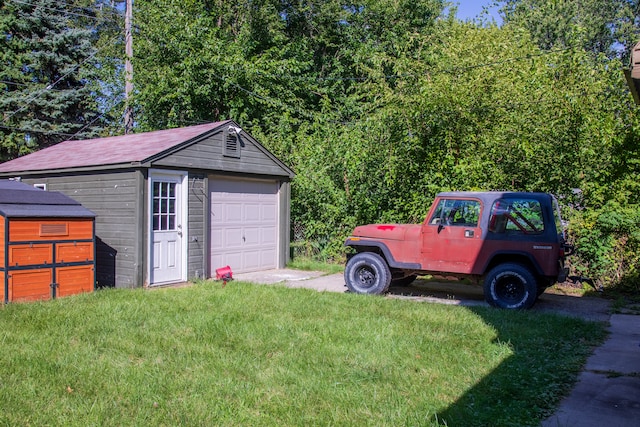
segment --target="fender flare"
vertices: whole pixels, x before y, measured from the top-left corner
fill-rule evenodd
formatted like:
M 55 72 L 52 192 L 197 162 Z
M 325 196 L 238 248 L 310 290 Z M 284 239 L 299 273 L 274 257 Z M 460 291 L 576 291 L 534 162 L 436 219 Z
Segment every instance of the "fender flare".
M 483 267 L 483 274 L 485 274 L 494 266 L 498 264 L 493 262 L 497 258 L 502 257 L 507 258 L 511 257 L 522 258 L 526 258 L 529 263 L 534 270 L 535 274 L 541 277 L 546 277 L 542 269 L 539 264 L 531 254 L 527 252 L 521 251 L 498 251 L 493 253 L 491 257 L 487 261 Z M 510 260 L 510 262 L 516 262 L 518 261 Z
M 404 263 L 396 261 L 387 246 L 382 242 L 375 240 L 353 240 L 347 239 L 344 245 L 349 247 L 353 247 L 358 252 L 364 252 L 364 250 L 358 250 L 359 247 L 365 248 L 369 248 L 373 247 L 379 250 L 390 268 L 409 270 L 421 270 L 421 265 L 417 263 Z

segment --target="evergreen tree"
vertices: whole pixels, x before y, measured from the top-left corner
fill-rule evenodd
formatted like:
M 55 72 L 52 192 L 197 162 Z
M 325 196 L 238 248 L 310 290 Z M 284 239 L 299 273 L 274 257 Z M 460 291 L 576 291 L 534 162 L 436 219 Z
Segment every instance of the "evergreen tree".
M 90 8 L 81 8 L 53 0 L 34 0 L 24 1 L 0 0 L 0 54 L 3 58 L 0 62 L 0 159 L 7 160 L 70 138 L 96 135 L 100 128 L 100 114 L 94 87 L 97 60 L 95 42 L 97 37 L 95 16 Z

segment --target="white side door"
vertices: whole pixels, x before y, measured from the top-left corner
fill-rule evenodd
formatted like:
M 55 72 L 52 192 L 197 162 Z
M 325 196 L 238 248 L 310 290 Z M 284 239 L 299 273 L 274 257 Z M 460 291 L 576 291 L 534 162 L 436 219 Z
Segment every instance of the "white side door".
M 182 281 L 187 279 L 184 277 L 186 270 L 185 250 L 186 234 L 185 226 L 186 210 L 183 187 L 186 176 L 185 174 L 168 174 L 155 172 L 151 174 L 149 196 L 151 236 L 150 253 L 150 285 Z

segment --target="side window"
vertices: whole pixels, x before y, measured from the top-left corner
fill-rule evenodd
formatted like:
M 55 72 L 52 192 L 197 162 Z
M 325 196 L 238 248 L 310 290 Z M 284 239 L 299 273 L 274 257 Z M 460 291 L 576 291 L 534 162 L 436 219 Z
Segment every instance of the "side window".
M 480 202 L 475 200 L 441 199 L 434 213 L 430 219 L 428 224 L 437 224 L 458 226 L 471 227 L 476 227 L 478 223 L 480 211 Z
M 489 221 L 489 231 L 493 233 L 524 234 L 538 234 L 544 232 L 544 223 L 541 205 L 539 201 L 531 199 L 499 199 L 493 204 Z

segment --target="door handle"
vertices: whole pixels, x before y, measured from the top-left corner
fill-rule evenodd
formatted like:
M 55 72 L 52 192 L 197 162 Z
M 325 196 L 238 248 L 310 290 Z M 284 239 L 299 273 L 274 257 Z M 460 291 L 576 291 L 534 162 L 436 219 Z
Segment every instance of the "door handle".
M 474 230 L 465 230 L 464 236 L 466 237 L 464 238 L 473 238 L 474 236 Z

